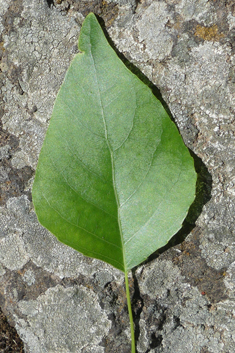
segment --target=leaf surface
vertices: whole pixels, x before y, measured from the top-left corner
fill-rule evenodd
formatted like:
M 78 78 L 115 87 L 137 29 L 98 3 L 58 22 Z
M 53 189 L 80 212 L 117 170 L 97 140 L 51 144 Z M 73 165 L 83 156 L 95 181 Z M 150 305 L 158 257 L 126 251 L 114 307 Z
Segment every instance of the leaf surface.
M 94 14 L 90 13 L 86 18 L 80 31 L 79 48 L 81 52 L 74 57 L 56 99 L 50 123 L 40 155 L 33 187 L 33 201 L 38 218 L 41 224 L 48 229 L 62 242 L 72 247 L 85 255 L 100 259 L 125 272 L 142 262 L 153 252 L 166 244 L 171 237 L 179 230 L 191 204 L 194 200 L 196 177 L 193 161 L 176 127 L 160 103 L 145 84 L 129 71 L 108 43 Z

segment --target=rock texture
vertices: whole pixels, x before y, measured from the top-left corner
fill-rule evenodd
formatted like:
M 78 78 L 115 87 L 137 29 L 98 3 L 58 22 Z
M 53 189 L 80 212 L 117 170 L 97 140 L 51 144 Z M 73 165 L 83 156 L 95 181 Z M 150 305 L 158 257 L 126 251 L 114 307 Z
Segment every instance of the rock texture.
M 196 207 L 192 213 L 200 213 L 195 225 L 190 219 L 184 233 L 188 237 L 179 245 L 174 246 L 133 271 L 131 285 L 139 353 L 210 353 L 230 353 L 234 351 L 235 337 L 235 240 L 234 236 L 235 184 L 235 8 L 234 0 L 164 0 L 160 1 L 144 0 L 139 2 L 132 0 L 103 1 L 53 0 L 0 0 L 0 118 L 0 189 L 0 304 L 23 340 L 26 353 L 87 353 L 130 352 L 130 336 L 122 273 L 99 261 L 86 258 L 62 244 L 38 224 L 31 201 L 31 187 L 39 153 L 52 111 L 54 100 L 73 55 L 77 52 L 77 40 L 83 19 L 91 10 L 103 18 L 108 32 L 117 49 L 158 87 L 173 116 L 186 144 L 204 162 L 199 164 L 199 203 L 204 203 L 203 209 Z M 210 201 L 208 195 L 211 188 Z

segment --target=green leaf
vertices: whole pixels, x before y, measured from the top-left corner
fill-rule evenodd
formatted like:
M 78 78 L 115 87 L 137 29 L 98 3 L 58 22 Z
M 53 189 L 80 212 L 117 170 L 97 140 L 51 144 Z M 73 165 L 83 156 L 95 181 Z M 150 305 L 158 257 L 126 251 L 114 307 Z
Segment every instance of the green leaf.
M 50 123 L 40 155 L 33 187 L 33 201 L 38 218 L 41 224 L 52 232 L 62 242 L 72 247 L 85 255 L 100 259 L 125 272 L 144 261 L 152 252 L 165 245 L 172 236 L 179 230 L 191 204 L 194 200 L 196 177 L 193 160 L 176 127 L 160 103 L 145 84 L 129 71 L 108 43 L 94 14 L 90 13 L 86 18 L 80 32 L 79 49 L 83 52 L 76 55 L 69 68 L 56 100 Z

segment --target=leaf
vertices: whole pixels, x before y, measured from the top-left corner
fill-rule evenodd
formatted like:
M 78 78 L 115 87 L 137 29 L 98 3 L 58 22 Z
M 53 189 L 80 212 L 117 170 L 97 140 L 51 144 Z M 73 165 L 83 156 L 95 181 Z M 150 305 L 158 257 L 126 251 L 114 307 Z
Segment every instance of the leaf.
M 165 245 L 168 241 L 180 228 L 190 205 L 194 200 L 196 177 L 193 161 L 176 127 L 160 103 L 145 84 L 129 71 L 108 43 L 94 14 L 90 13 L 86 18 L 80 32 L 79 48 L 82 52 L 75 56 L 68 70 L 55 102 L 54 108 L 50 123 L 40 155 L 33 187 L 33 202 L 40 223 L 54 234 L 62 242 L 88 256 L 100 259 L 125 272 L 144 261 L 152 252 Z

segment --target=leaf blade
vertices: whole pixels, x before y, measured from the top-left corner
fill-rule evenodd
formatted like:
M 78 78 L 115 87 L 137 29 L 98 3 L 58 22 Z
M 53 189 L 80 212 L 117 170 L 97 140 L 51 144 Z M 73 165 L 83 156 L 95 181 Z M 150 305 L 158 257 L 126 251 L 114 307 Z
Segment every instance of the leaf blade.
M 40 155 L 33 188 L 33 200 L 39 221 L 63 242 L 88 256 L 95 257 L 107 262 L 125 272 L 143 261 L 154 251 L 165 244 L 180 227 L 194 198 L 196 177 L 192 159 L 177 130 L 159 101 L 153 95 L 150 89 L 126 68 L 109 45 L 94 15 L 90 13 L 85 20 L 80 33 L 79 47 L 83 52 L 75 56 L 67 73 L 56 100 L 51 120 Z M 181 190 L 185 190 L 182 201 Z M 169 176 L 169 165 L 171 165 L 171 173 Z

